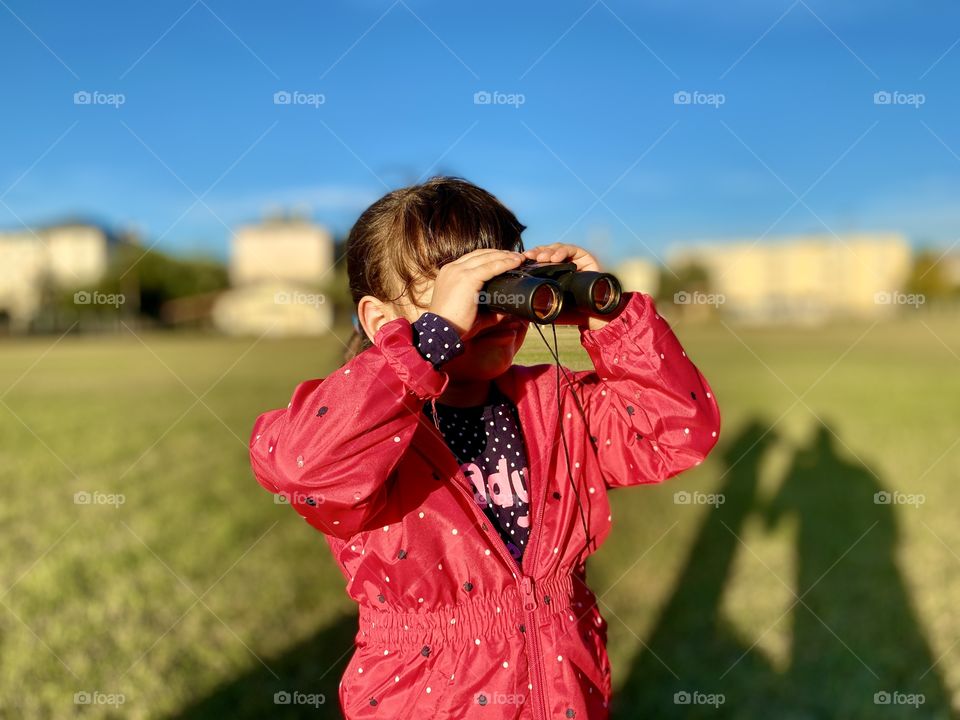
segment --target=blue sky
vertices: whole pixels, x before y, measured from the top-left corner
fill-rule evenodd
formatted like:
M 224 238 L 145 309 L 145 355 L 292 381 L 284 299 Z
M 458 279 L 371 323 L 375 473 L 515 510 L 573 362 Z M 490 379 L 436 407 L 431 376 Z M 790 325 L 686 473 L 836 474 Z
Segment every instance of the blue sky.
M 948 247 L 960 238 L 960 83 L 960 6 L 941 0 L 925 3 L 922 11 L 907 1 L 743 0 L 726 3 L 597 1 L 449 3 L 431 0 L 257 3 L 220 0 L 180 0 L 158 3 L 1 1 L 0 10 L 3 110 L 0 116 L 0 227 L 10 229 L 77 214 L 140 229 L 148 243 L 173 252 L 225 255 L 231 226 L 256 220 L 269 208 L 299 206 L 337 232 L 346 232 L 361 210 L 389 189 L 437 173 L 458 174 L 503 198 L 527 226 L 527 246 L 561 239 L 593 248 L 607 262 L 634 255 L 657 258 L 671 242 L 740 237 L 775 239 L 791 232 L 903 231 L 914 243 Z M 83 92 L 123 95 L 123 105 L 74 103 L 74 93 Z M 323 95 L 323 104 L 274 104 L 278 91 Z M 514 103 L 475 104 L 475 93 L 487 91 Z M 891 104 L 875 104 L 875 92 L 899 93 Z M 700 93 L 691 104 L 675 104 L 677 92 Z

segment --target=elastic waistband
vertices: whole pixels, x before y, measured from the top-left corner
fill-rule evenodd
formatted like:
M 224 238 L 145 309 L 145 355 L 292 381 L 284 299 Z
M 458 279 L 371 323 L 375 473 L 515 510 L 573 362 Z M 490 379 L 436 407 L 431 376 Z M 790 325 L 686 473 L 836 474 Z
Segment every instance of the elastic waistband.
M 356 642 L 396 645 L 420 645 L 445 642 L 459 643 L 477 638 L 503 637 L 520 633 L 522 624 L 528 623 L 523 594 L 518 586 L 512 586 L 495 596 L 479 596 L 456 605 L 439 609 L 410 612 L 397 612 L 376 609 L 367 605 L 360 605 L 359 625 Z M 558 613 L 573 610 L 578 617 L 596 602 L 594 595 L 581 580 L 566 575 L 534 583 L 536 606 L 533 610 L 535 621 L 542 624 Z

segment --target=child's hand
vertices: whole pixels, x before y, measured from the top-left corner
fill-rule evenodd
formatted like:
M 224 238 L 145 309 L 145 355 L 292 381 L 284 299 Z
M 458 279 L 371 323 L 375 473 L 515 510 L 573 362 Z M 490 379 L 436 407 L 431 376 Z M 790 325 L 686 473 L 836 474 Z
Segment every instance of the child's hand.
M 601 272 L 599 264 L 595 258 L 584 249 L 574 245 L 556 242 L 549 245 L 539 246 L 524 251 L 523 255 L 538 262 L 572 262 L 576 264 L 579 271 L 594 271 Z
M 447 319 L 463 340 L 467 339 L 472 335 L 479 307 L 478 298 L 485 282 L 495 276 L 519 266 L 525 259 L 522 253 L 493 249 L 479 249 L 468 253 L 457 259 L 441 267 L 433 284 L 433 291 L 428 310 Z

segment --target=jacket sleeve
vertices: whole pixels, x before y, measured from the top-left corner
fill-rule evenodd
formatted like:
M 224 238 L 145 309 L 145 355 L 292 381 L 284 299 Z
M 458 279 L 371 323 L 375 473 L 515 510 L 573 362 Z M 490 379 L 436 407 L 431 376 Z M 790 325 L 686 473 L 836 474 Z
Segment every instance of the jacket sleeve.
M 442 395 L 450 377 L 427 360 L 414 345 L 411 323 L 403 317 L 382 324 L 374 339 L 375 344 L 326 377 L 305 381 L 297 386 L 287 407 L 262 413 L 255 422 L 249 444 L 251 465 L 257 481 L 266 489 L 284 497 L 312 525 L 326 534 L 345 539 L 367 528 L 368 523 L 386 504 L 392 472 L 410 444 L 422 416 L 423 402 Z
M 593 370 L 574 373 L 582 385 L 587 426 L 608 488 L 661 482 L 701 462 L 717 442 L 720 428 L 719 408 L 709 384 L 687 355 L 665 319 L 658 314 L 651 296 L 638 292 L 625 292 L 620 312 L 608 324 L 598 330 L 580 329 L 580 341 L 595 366 Z

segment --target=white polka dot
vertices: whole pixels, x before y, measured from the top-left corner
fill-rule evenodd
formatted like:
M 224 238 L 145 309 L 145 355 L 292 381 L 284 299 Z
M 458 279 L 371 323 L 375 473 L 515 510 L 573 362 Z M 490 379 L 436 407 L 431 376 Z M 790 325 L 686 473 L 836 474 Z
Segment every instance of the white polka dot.
M 502 665 L 504 668 L 508 668 L 509 666 L 508 661 L 504 661 L 502 664 Z
M 458 530 L 454 528 L 453 530 L 452 528 L 452 533 L 453 535 L 457 535 L 458 534 Z
M 394 442 L 400 442 L 401 438 L 399 436 L 395 436 L 394 438 Z
M 418 513 L 418 517 L 422 519 L 424 516 L 424 511 L 423 513 L 422 511 Z

